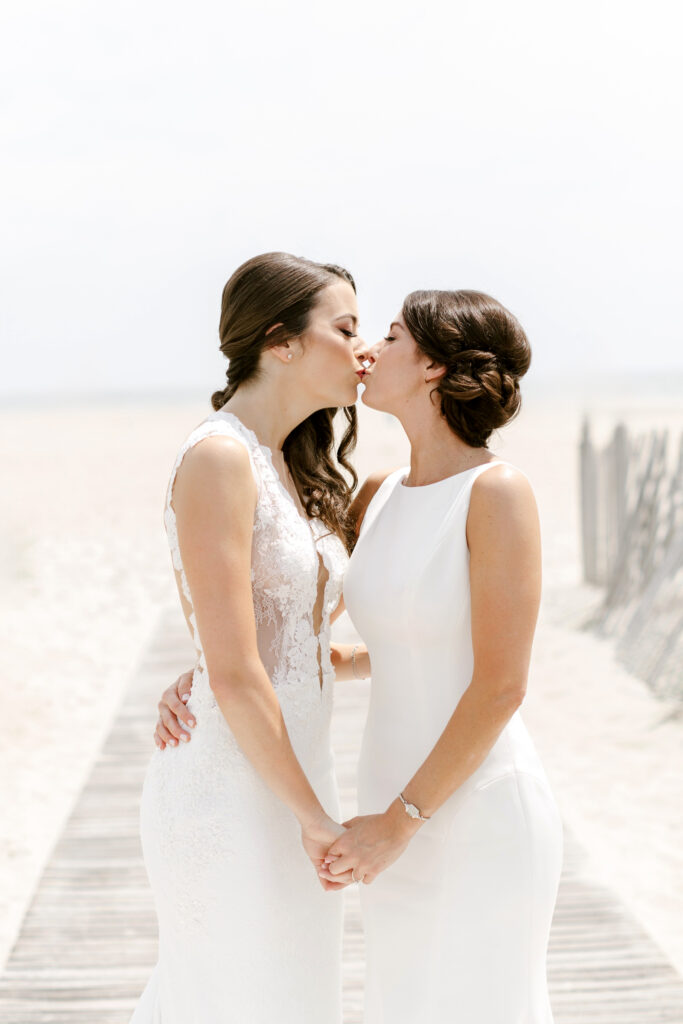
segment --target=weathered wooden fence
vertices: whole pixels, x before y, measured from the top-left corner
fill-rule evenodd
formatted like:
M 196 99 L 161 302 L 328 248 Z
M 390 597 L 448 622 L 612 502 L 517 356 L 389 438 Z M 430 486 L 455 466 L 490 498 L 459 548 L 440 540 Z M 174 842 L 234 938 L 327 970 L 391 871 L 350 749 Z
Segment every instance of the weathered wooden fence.
M 622 423 L 616 427 L 608 444 L 601 449 L 592 441 L 590 423 L 584 421 L 580 451 L 583 564 L 585 581 L 605 588 L 603 603 L 591 617 L 586 627 L 616 638 L 618 655 L 631 671 L 648 682 L 660 696 L 683 698 L 683 435 L 679 440 L 677 458 L 671 458 L 669 432 L 655 430 L 632 438 Z

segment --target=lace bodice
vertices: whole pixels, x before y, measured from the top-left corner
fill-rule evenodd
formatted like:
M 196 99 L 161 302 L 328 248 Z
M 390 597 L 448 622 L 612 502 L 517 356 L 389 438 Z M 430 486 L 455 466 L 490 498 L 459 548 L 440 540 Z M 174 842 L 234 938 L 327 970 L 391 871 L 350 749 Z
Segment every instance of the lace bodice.
M 219 410 L 211 415 L 190 434 L 178 453 L 169 482 L 165 510 L 165 524 L 173 562 L 199 660 L 199 669 L 207 685 L 206 664 L 192 604 L 192 599 L 182 562 L 172 499 L 176 473 L 187 451 L 205 438 L 219 434 L 231 437 L 243 444 L 248 451 L 258 493 L 254 519 L 251 577 L 259 653 L 274 687 L 279 690 L 292 688 L 315 696 L 319 703 L 321 694 L 331 682 L 333 674 L 330 657 L 330 616 L 341 596 L 343 574 L 348 560 L 344 544 L 317 519 L 307 520 L 301 515 L 274 468 L 270 449 L 259 443 L 256 435 L 233 414 Z M 215 705 L 210 690 L 206 684 L 203 697 Z M 193 698 L 202 697 L 193 682 Z

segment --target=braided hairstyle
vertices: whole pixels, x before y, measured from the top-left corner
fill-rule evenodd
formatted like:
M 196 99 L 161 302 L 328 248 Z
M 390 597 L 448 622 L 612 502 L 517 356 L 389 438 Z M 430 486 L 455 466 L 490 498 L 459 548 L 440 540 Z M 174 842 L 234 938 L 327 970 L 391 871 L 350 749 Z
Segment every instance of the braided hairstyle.
M 212 407 L 219 411 L 245 381 L 256 380 L 261 372 L 260 361 L 264 350 L 301 335 L 307 328 L 311 312 L 324 288 L 342 279 L 356 289 L 354 280 L 349 272 L 335 264 L 321 264 L 280 251 L 257 256 L 245 262 L 231 276 L 223 289 L 219 329 L 220 349 L 229 361 L 226 387 L 212 394 Z M 345 431 L 335 451 L 334 419 L 339 408 L 319 409 L 292 430 L 283 444 L 283 453 L 307 516 L 320 518 L 330 531 L 337 533 L 351 551 L 355 538 L 349 512 L 352 494 L 357 484 L 357 475 L 349 459 L 357 441 L 357 415 L 354 405 L 340 409 L 346 421 Z M 340 466 L 350 475 L 350 483 L 341 471 Z M 282 325 L 269 331 L 276 324 Z
M 531 351 L 526 334 L 515 317 L 495 299 L 481 292 L 466 290 L 452 291 L 430 290 L 412 292 L 404 301 L 402 314 L 408 330 L 421 351 L 436 364 L 446 368 L 445 374 L 437 380 L 431 394 L 438 394 L 442 414 L 455 434 L 471 447 L 486 448 L 491 433 L 514 417 L 521 407 L 519 380 L 529 370 Z

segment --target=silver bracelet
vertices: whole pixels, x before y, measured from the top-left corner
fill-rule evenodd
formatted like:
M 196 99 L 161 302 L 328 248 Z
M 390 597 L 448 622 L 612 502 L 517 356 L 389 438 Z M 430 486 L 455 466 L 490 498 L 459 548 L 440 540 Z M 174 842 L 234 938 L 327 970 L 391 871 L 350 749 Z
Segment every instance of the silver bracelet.
M 402 793 L 399 793 L 399 797 L 403 805 L 408 816 L 415 820 L 416 819 L 424 821 L 431 820 L 423 815 L 414 803 L 407 802 Z
M 359 680 L 363 680 L 367 678 L 358 674 L 356 662 L 356 652 L 360 645 L 361 644 L 356 644 L 352 649 L 351 656 L 352 670 L 354 678 Z

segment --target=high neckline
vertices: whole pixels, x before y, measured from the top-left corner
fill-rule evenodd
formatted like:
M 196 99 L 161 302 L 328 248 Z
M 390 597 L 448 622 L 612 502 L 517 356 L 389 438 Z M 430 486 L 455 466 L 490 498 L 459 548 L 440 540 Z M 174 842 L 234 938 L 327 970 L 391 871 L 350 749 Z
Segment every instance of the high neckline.
M 422 491 L 442 485 L 482 467 L 494 464 L 502 464 L 504 460 L 493 459 L 488 462 L 476 465 L 428 484 L 418 485 L 406 485 L 405 481 L 410 471 L 409 467 L 399 479 L 399 485 L 400 490 L 405 492 L 414 491 Z

